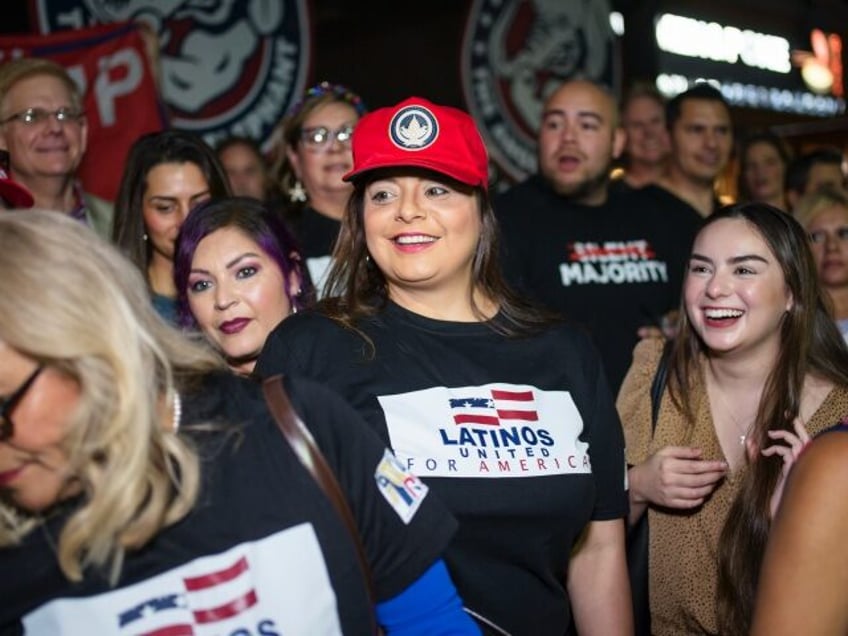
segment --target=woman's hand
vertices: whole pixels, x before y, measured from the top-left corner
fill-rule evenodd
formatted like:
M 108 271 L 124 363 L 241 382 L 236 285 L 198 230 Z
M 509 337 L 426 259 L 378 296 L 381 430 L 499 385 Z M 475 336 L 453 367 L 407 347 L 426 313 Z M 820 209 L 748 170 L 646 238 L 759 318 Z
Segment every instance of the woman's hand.
M 699 448 L 668 446 L 656 452 L 644 462 L 631 468 L 629 473 L 631 497 L 635 503 L 648 503 L 670 508 L 689 509 L 700 506 L 722 478 L 726 475 L 728 468 L 726 462 L 718 460 L 701 460 L 702 452 Z
M 786 479 L 791 469 L 803 450 L 810 441 L 810 437 L 800 416 L 794 419 L 793 426 L 795 432 L 780 430 L 769 430 L 767 434 L 771 440 L 782 440 L 784 444 L 775 444 L 765 448 L 760 452 L 765 457 L 777 455 L 783 458 L 783 465 L 781 473 L 770 501 L 770 507 L 771 517 L 774 518 L 782 497 Z

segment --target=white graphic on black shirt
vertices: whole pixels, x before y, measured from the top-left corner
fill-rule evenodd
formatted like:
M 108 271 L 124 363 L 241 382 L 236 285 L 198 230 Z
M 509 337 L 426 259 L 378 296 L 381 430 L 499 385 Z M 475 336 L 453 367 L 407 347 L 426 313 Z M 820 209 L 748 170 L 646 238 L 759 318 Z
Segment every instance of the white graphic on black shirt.
M 449 388 L 437 387 L 400 394 L 377 397 L 385 415 L 392 448 L 406 469 L 421 476 L 468 477 L 529 477 L 559 474 L 591 473 L 587 444 L 577 439 L 583 429 L 583 420 L 569 393 L 564 391 L 544 391 L 532 386 L 496 383 L 481 386 Z
M 573 242 L 568 245 L 568 262 L 559 265 L 562 286 L 599 284 L 668 283 L 667 263 L 656 259 L 655 251 L 647 240 L 632 240 L 630 241 L 584 242 Z
M 224 634 L 260 634 L 267 636 L 295 633 L 341 634 L 334 593 L 321 549 L 311 524 L 302 524 L 255 541 L 243 542 L 222 553 L 200 557 L 135 584 L 88 597 L 57 599 L 38 608 L 23 619 L 25 632 L 35 634 L 131 634 L 217 636 Z

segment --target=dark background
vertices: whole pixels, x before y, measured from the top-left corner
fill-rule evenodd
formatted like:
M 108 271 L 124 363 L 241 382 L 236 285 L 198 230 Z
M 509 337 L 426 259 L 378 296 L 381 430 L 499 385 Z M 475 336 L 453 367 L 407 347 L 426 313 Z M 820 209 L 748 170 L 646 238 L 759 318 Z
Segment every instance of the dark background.
M 312 52 L 309 85 L 325 79 L 346 84 L 361 95 L 370 108 L 394 103 L 414 93 L 442 103 L 465 107 L 460 72 L 460 55 L 464 30 L 472 0 L 427 0 L 423 2 L 405 2 L 401 0 L 314 0 L 308 3 L 312 27 Z M 658 69 L 658 56 L 653 35 L 653 20 L 658 13 L 669 12 L 793 37 L 803 46 L 810 29 L 817 27 L 840 33 L 844 42 L 848 41 L 848 0 L 611 0 L 612 9 L 624 14 L 627 29 L 619 42 L 621 87 L 636 79 L 654 79 Z M 848 145 L 845 117 L 827 121 L 805 116 L 734 107 L 733 119 L 738 133 L 769 126 L 786 135 L 795 146 L 835 143 L 844 148 Z M 29 33 L 31 22 L 26 0 L 15 0 L 4 3 L 0 33 Z

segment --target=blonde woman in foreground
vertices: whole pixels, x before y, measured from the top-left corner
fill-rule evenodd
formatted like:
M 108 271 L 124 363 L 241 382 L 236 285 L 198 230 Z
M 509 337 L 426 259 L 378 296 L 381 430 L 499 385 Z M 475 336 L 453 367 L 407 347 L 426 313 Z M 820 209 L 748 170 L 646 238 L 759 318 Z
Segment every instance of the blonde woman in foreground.
M 374 614 L 387 634 L 478 633 L 466 615 L 438 556 L 455 530 L 455 523 L 419 481 L 396 468 L 396 461 L 368 431 L 351 408 L 315 384 L 286 381 L 293 407 L 320 446 L 355 517 L 374 585 L 376 608 L 372 605 L 352 538 L 338 514 L 281 436 L 256 385 L 234 375 L 207 348 L 190 342 L 156 316 L 140 271 L 81 224 L 55 213 L 28 211 L 0 215 L 0 490 L 0 572 L 0 634 L 222 634 L 373 634 Z M 410 506 L 384 485 L 405 485 Z

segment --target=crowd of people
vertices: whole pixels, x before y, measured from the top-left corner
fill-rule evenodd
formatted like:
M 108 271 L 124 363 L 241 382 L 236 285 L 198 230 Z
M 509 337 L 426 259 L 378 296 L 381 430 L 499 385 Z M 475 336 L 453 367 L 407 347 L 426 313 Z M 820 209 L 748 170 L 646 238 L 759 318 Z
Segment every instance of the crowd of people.
M 371 110 L 350 88 L 324 81 L 308 89 L 282 120 L 273 162 L 252 138 L 232 137 L 213 146 L 179 129 L 148 133 L 131 146 L 114 204 L 87 195 L 75 172 L 86 149 L 87 126 L 78 88 L 61 65 L 29 57 L 0 64 L 0 200 L 0 309 L 0 568 L 17 574 L 0 584 L 0 634 L 189 633 L 199 624 L 229 634 L 633 634 L 844 633 L 845 507 L 823 480 L 845 470 L 848 403 L 848 192 L 842 154 L 827 147 L 792 158 L 784 139 L 760 130 L 736 143 L 731 109 L 719 91 L 703 82 L 666 102 L 651 85 L 634 84 L 621 101 L 594 81 L 571 79 L 546 96 L 537 133 L 538 173 L 497 192 L 490 180 L 488 152 L 471 115 L 417 96 Z M 644 519 L 649 523 L 647 606 L 631 595 L 626 546 L 629 528 Z M 721 201 L 715 188 L 738 149 L 738 202 Z M 797 598 L 819 609 L 810 618 Z M 639 608 L 651 622 L 633 624 Z

